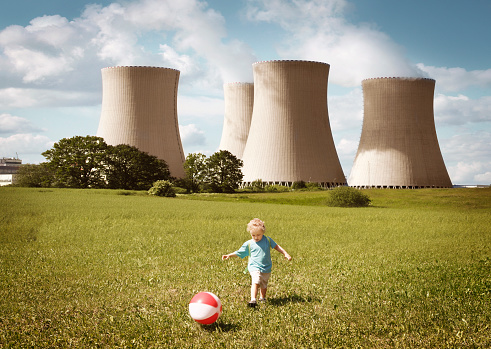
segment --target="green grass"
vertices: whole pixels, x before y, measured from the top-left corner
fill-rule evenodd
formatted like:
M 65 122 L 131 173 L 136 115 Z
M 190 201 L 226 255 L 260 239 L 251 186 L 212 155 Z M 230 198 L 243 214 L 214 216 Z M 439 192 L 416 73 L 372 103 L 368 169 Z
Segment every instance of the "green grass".
M 328 195 L 327 191 L 265 194 L 191 195 L 174 198 L 152 197 L 139 192 L 93 190 L 0 188 L 0 348 L 25 347 L 231 348 L 238 347 L 312 348 L 329 347 L 417 347 L 434 348 L 457 347 L 491 347 L 491 191 L 486 189 L 367 190 L 373 204 L 370 208 L 331 208 L 323 205 Z M 245 260 L 220 261 L 221 255 L 236 250 L 248 237 L 244 227 L 253 216 L 266 221 L 267 233 L 293 256 L 293 262 L 282 261 L 280 253 L 273 253 L 273 272 L 268 291 L 269 303 L 254 310 L 246 308 L 250 287 L 249 277 L 243 274 Z M 199 326 L 188 316 L 188 302 L 199 291 L 211 291 L 222 299 L 224 312 L 215 325 Z

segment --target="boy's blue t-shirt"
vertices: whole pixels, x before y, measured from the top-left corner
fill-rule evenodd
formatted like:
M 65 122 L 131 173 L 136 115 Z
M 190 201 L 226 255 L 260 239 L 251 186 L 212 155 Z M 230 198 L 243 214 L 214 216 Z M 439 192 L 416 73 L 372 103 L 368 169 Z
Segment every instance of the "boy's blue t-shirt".
M 250 256 L 248 264 L 248 271 L 258 270 L 264 273 L 270 273 L 272 266 L 271 253 L 270 248 L 274 248 L 277 244 L 270 237 L 270 243 L 267 237 L 263 234 L 263 238 L 257 243 L 252 239 L 244 243 L 239 250 L 235 251 L 236 255 L 242 259 L 249 256 L 248 248 L 250 247 Z

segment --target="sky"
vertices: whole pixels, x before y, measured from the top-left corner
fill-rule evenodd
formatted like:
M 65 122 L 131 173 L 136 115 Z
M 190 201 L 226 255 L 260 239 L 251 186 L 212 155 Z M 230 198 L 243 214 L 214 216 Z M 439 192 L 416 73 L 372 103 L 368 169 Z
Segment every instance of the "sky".
M 161 66 L 180 70 L 178 97 L 178 120 L 185 154 L 200 152 L 209 156 L 218 150 L 222 131 L 224 109 L 223 84 L 230 82 L 252 82 L 252 62 L 291 59 L 318 61 L 330 64 L 328 87 L 328 109 L 333 136 L 344 173 L 348 178 L 356 154 L 363 121 L 363 96 L 361 85 L 363 79 L 381 77 L 423 77 L 436 79 L 434 102 L 435 123 L 441 151 L 453 184 L 491 184 L 491 0 L 414 0 L 410 1 L 376 0 L 168 0 L 17 0 L 1 3 L 0 8 L 0 157 L 18 157 L 26 164 L 46 161 L 41 153 L 61 139 L 75 136 L 96 135 L 100 116 L 102 97 L 101 69 L 110 66 Z

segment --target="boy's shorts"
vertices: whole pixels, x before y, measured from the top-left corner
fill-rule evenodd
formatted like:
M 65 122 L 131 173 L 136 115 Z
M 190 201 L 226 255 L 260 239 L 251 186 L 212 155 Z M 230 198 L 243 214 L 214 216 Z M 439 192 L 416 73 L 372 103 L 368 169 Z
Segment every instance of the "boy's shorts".
M 267 288 L 268 283 L 271 273 L 265 273 L 261 272 L 258 270 L 252 270 L 254 271 L 250 271 L 250 273 L 252 280 L 252 284 L 259 284 L 260 288 L 264 289 Z

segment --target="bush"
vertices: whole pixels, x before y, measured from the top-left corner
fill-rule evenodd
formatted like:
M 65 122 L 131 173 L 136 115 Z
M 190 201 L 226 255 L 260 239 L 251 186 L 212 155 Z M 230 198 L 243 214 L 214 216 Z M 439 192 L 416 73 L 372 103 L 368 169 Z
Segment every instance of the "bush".
M 260 192 L 264 191 L 264 189 L 265 183 L 260 179 L 256 179 L 258 180 L 253 181 L 249 187 L 250 187 L 252 191 L 256 192 Z
M 322 188 L 319 183 L 315 182 L 309 182 L 307 183 L 306 184 L 306 189 L 312 191 L 318 190 L 322 190 Z
M 288 187 L 276 184 L 274 185 L 268 185 L 264 188 L 266 192 L 288 192 L 290 189 Z
M 153 183 L 153 187 L 149 189 L 148 193 L 151 195 L 159 196 L 164 197 L 175 197 L 176 195 L 173 184 L 169 181 L 165 180 L 160 180 Z
M 371 201 L 369 197 L 358 189 L 345 186 L 340 186 L 342 187 L 337 187 L 330 192 L 329 198 L 326 205 L 333 207 L 366 207 L 370 205 Z
M 301 180 L 302 181 L 297 181 L 293 182 L 292 186 L 291 188 L 295 190 L 301 189 L 305 189 L 306 188 L 306 184 L 305 181 Z

